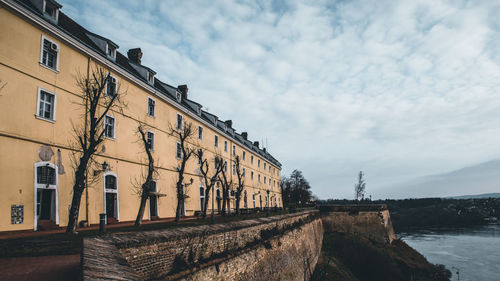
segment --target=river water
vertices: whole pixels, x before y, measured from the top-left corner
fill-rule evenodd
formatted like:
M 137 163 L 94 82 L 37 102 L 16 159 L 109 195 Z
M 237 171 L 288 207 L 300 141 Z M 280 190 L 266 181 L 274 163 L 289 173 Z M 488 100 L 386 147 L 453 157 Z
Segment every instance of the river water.
M 451 281 L 461 280 L 460 281 L 500 281 L 500 224 L 491 225 L 470 229 L 463 229 L 441 230 L 430 229 L 407 233 L 401 233 L 399 236 L 409 245 L 425 256 L 429 262 L 436 264 L 444 264 L 453 274 Z

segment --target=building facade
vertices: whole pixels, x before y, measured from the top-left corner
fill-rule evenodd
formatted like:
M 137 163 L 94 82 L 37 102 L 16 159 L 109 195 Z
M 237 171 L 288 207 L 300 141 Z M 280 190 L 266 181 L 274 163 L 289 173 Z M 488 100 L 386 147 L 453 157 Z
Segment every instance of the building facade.
M 92 224 L 99 224 L 99 214 L 106 213 L 109 222 L 133 221 L 139 209 L 140 199 L 136 191 L 137 182 L 146 169 L 146 156 L 136 130 L 140 122 L 148 126 L 147 137 L 151 144 L 158 172 L 155 177 L 156 191 L 149 202 L 143 219 L 166 218 L 175 216 L 178 155 L 177 139 L 168 134 L 170 126 L 175 126 L 179 121 L 192 123 L 195 131 L 192 145 L 203 149 L 205 158 L 213 159 L 215 155 L 221 155 L 227 164 L 229 178 L 237 182 L 232 163 L 238 154 L 246 181 L 239 208 L 282 207 L 280 182 L 281 164 L 256 142 L 250 142 L 247 132 L 237 133 L 230 120 L 222 121 L 217 116 L 203 110 L 201 105 L 189 99 L 187 85 L 174 87 L 157 79 L 155 71 L 141 64 L 142 52 L 139 48 L 128 50 L 126 56 L 121 53 L 117 44 L 80 26 L 61 11 L 61 5 L 51 0 L 0 0 L 0 215 L 0 231 L 39 230 L 52 225 L 62 227 L 67 225 L 74 180 L 74 158 L 78 153 L 73 128 L 81 123 L 85 108 L 82 104 L 82 93 L 76 82 L 78 77 L 87 77 L 94 69 L 104 68 L 110 75 L 106 92 L 126 93 L 123 97 L 127 105 L 122 111 L 111 110 L 105 119 L 105 141 L 100 145 L 95 159 L 101 168 L 91 171 L 93 180 L 89 181 L 81 202 L 79 220 Z M 194 215 L 206 198 L 197 158 L 193 156 L 186 165 L 185 179 L 194 182 L 184 189 L 186 199 L 183 212 L 187 216 Z M 216 197 L 223 191 L 217 186 L 214 191 Z M 231 197 L 231 209 L 235 208 L 235 199 Z M 220 206 L 216 199 L 215 212 Z

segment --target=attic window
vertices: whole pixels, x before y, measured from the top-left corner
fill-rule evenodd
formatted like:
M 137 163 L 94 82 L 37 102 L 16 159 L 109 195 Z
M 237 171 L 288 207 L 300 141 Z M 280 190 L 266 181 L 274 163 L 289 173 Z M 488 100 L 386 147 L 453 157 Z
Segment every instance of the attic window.
M 176 93 L 176 98 L 178 102 L 181 102 L 181 93 L 177 92 Z
M 108 57 L 115 59 L 116 57 L 116 48 L 113 48 L 115 47 L 109 45 L 108 43 L 107 46 L 107 52 L 106 52 Z
M 147 79 L 149 83 L 153 83 L 154 79 L 154 74 L 153 74 L 150 72 L 148 72 L 147 77 Z
M 48 1 L 44 1 L 44 15 L 52 19 L 57 21 L 58 17 L 58 7 L 52 3 Z
M 201 116 L 201 106 L 198 106 L 197 109 L 197 114 Z

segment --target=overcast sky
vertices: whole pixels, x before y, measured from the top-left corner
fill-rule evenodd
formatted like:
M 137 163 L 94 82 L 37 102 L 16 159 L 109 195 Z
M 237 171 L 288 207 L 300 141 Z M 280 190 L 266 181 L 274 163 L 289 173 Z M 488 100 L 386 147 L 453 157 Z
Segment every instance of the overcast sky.
M 289 174 L 294 169 L 300 169 L 313 187 L 313 192 L 321 198 L 340 197 L 352 198 L 356 175 L 361 169 L 366 173 L 368 194 L 383 198 L 393 196 L 384 187 L 428 175 L 443 173 L 500 158 L 500 3 L 496 1 L 262 1 L 145 1 L 58 0 L 63 6 L 62 10 L 89 30 L 106 37 L 117 43 L 124 55 L 129 48 L 140 47 L 143 52 L 143 64 L 155 70 L 158 78 L 172 85 L 188 84 L 190 97 L 224 120 L 231 119 L 238 132 L 248 131 L 250 139 L 266 143 L 269 150 L 283 165 L 283 174 Z

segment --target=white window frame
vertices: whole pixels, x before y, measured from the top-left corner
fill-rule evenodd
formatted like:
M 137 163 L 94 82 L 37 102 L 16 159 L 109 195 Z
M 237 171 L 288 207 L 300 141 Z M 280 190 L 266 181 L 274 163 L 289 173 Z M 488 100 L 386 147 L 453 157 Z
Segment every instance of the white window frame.
M 43 3 L 42 12 L 45 17 L 46 12 L 45 14 L 45 12 L 47 1 L 48 0 L 44 0 Z M 55 18 L 56 19 L 52 18 L 53 21 L 54 19 L 57 23 L 59 14 L 59 10 L 56 6 L 56 10 L 55 8 L 56 12 Z
M 37 188 L 44 189 L 51 189 L 55 190 L 55 214 L 56 224 L 59 225 L 59 206 L 58 197 L 59 199 L 58 192 L 58 166 L 53 163 L 46 161 L 43 161 L 34 163 L 34 207 L 33 211 L 34 225 L 34 231 L 38 231 L 37 227 L 38 220 L 36 212 L 37 210 Z M 55 169 L 55 185 L 37 184 L 37 168 L 42 166 L 48 166 Z
M 228 173 L 227 172 L 228 166 L 227 164 L 227 160 L 225 160 L 224 165 L 224 172 Z
M 235 157 L 236 153 L 236 146 L 234 145 L 232 146 L 233 150 L 233 154 Z
M 258 168 L 260 168 L 260 162 L 261 162 L 259 158 L 258 160 Z
M 154 75 L 153 73 L 148 71 L 147 74 L 147 79 L 148 83 L 154 84 Z
M 115 76 L 108 72 L 106 78 L 109 74 L 109 78 L 114 78 L 116 82 L 115 83 L 115 93 L 113 94 L 117 95 L 118 93 L 118 80 Z M 113 97 L 113 95 L 110 95 L 108 92 L 108 85 L 109 81 L 107 79 L 106 81 L 106 87 L 105 85 L 106 96 L 111 97 Z
M 228 143 L 226 139 L 224 142 L 224 151 L 227 152 L 228 150 L 227 151 L 228 145 Z
M 53 40 L 49 38 L 42 34 L 41 37 L 41 43 L 40 56 L 40 60 L 39 64 L 43 67 L 44 67 L 57 73 L 59 73 L 59 69 L 60 51 L 60 45 Z M 43 56 L 44 40 L 46 40 L 57 46 L 58 50 L 57 52 L 55 69 L 43 63 Z
M 199 140 L 203 140 L 203 128 L 202 126 L 198 126 L 198 138 Z
M 179 161 L 182 157 L 182 149 L 181 144 L 180 142 L 176 142 L 176 159 L 179 159 Z M 180 157 L 178 154 L 179 149 L 177 148 L 180 148 Z
M 104 206 L 103 204 L 104 209 L 103 213 L 106 214 L 106 193 L 115 193 L 116 195 L 116 203 L 117 221 L 120 221 L 120 216 L 119 205 L 120 207 L 119 200 L 119 191 L 118 193 L 119 185 L 118 178 L 117 174 L 111 171 L 108 171 L 103 174 L 103 188 L 104 196 L 103 200 Z M 116 181 L 116 190 L 114 189 L 106 189 L 106 181 L 105 179 L 107 175 L 111 175 L 115 177 Z M 105 224 L 107 224 L 107 214 L 106 217 Z
M 202 185 L 204 184 L 201 184 L 198 190 L 199 193 L 200 189 L 203 189 L 203 197 L 201 194 L 199 195 L 200 203 L 200 211 L 202 211 L 205 204 L 206 192 L 206 188 Z M 203 198 L 203 203 L 202 201 Z M 208 209 L 208 204 L 207 207 Z
M 251 162 L 250 160 L 252 166 L 253 164 L 254 160 L 253 162 L 254 158 L 254 157 L 255 156 L 251 155 Z
M 103 134 L 104 138 L 112 140 L 115 140 L 116 138 L 116 118 L 114 116 L 106 114 L 104 119 L 103 122 L 105 133 Z M 114 120 L 113 129 L 113 135 L 114 136 L 110 137 L 106 135 L 106 117 L 112 118 Z
M 107 57 L 112 58 L 114 60 L 116 60 L 116 48 L 112 47 L 111 48 L 109 43 L 107 43 L 106 46 L 106 53 Z M 109 55 L 109 51 L 111 50 L 111 55 Z
M 147 115 L 151 117 L 155 117 L 156 109 L 156 99 L 152 98 L 153 97 L 148 96 L 147 109 Z M 150 108 L 150 101 L 154 102 L 153 103 L 153 111 L 151 115 Z
M 54 93 L 43 88 L 39 87 L 38 86 L 37 103 L 37 111 L 35 115 L 36 118 L 54 123 L 56 120 L 56 111 L 57 99 L 57 95 Z M 53 95 L 54 96 L 54 100 L 52 108 L 53 114 L 52 119 L 46 118 L 40 115 L 39 109 L 40 111 L 41 93 L 42 91 Z
M 242 154 L 242 160 L 245 161 L 246 157 L 246 153 L 243 149 Z
M 147 130 L 146 133 L 146 140 L 148 140 L 149 136 L 150 133 L 152 136 L 152 140 L 151 144 L 150 151 L 153 151 L 154 153 L 155 141 L 155 133 L 151 131 Z
M 181 114 L 177 113 L 176 116 L 176 129 L 180 130 L 182 129 L 183 117 Z M 179 116 L 180 118 L 180 124 L 179 121 Z
M 242 177 L 245 178 L 246 170 L 243 166 L 242 171 Z
M 233 175 L 237 174 L 236 173 L 236 164 L 233 163 L 232 172 Z
M 214 137 L 214 147 L 217 148 L 218 148 L 218 135 L 215 134 Z

